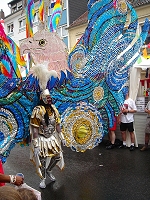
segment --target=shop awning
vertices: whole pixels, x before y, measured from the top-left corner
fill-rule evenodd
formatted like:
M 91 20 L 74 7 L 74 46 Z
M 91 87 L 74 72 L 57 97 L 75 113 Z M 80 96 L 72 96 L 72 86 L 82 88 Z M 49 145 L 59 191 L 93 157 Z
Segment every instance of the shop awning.
M 140 56 L 140 57 L 137 61 L 133 66 L 133 67 L 137 68 L 141 68 L 143 70 L 147 70 L 145 69 L 150 68 L 150 59 L 147 59 L 142 56 Z

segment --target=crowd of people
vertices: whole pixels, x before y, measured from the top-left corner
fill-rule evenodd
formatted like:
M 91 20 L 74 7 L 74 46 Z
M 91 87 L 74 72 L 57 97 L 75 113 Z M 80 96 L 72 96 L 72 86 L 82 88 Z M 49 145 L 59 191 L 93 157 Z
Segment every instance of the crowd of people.
M 108 136 L 110 143 L 109 141 L 109 145 L 106 146 L 106 149 L 112 149 L 116 146 L 120 149 L 121 148 L 127 148 L 126 140 L 126 136 L 127 130 L 130 134 L 131 143 L 130 150 L 130 151 L 134 151 L 135 147 L 135 143 L 134 124 L 134 114 L 137 110 L 135 103 L 130 97 L 129 99 L 129 93 L 127 93 L 126 96 L 126 98 L 123 105 L 120 110 L 120 114 L 116 117 L 114 115 L 114 122 L 113 127 L 109 128 L 109 132 Z M 150 100 L 145 107 L 145 111 L 147 114 L 147 118 L 145 130 L 145 144 L 140 150 L 140 151 L 144 151 L 148 150 L 148 145 L 150 138 Z M 122 144 L 119 145 L 115 145 L 116 134 L 115 133 L 117 127 L 117 123 L 119 124 L 122 137 Z
M 116 117 L 114 117 L 114 126 L 111 128 L 109 128 L 109 131 L 110 145 L 106 146 L 106 149 L 113 149 L 115 146 L 115 137 L 116 139 L 115 131 L 117 127 L 117 122 L 120 126 L 120 129 L 122 137 L 122 144 L 119 145 L 118 148 L 127 148 L 126 139 L 126 132 L 128 131 L 130 133 L 130 137 L 131 141 L 130 151 L 133 151 L 135 148 L 135 143 L 134 126 L 134 114 L 137 110 L 135 103 L 129 96 L 129 93 L 127 93 L 126 96 L 124 103 L 120 110 L 120 114 Z

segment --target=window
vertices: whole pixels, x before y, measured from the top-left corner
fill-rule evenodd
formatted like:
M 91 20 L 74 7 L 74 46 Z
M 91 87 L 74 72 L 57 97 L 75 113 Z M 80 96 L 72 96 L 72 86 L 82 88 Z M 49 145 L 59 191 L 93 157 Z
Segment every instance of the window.
M 56 0 L 51 0 L 51 3 L 49 7 L 49 12 L 48 10 L 49 13 L 48 14 L 49 16 L 53 14 L 52 13 Z
M 33 22 L 34 24 L 38 22 L 38 13 L 35 13 L 33 20 Z
M 49 7 L 48 16 L 51 16 L 52 14 L 53 9 Z
M 57 30 L 58 35 L 61 37 L 61 28 L 60 26 Z
M 25 19 L 20 19 L 19 22 L 19 31 L 24 30 L 25 30 L 25 28 L 26 24 Z
M 66 9 L 66 0 L 63 0 L 63 9 Z
M 19 28 L 25 27 L 25 19 L 21 19 L 19 22 Z
M 17 6 L 15 5 L 11 8 L 11 12 L 14 13 L 16 10 L 17 12 Z
M 65 26 L 60 26 L 57 28 L 57 32 L 60 38 L 61 37 L 62 38 L 67 36 L 68 34 L 67 25 L 63 25 Z
M 13 23 L 7 26 L 8 35 L 10 33 L 12 33 L 14 32 L 14 27 Z
M 17 10 L 20 10 L 22 7 L 22 2 L 18 2 L 17 5 Z
M 63 26 L 62 27 L 62 37 L 66 36 L 67 35 L 68 35 L 67 25 Z

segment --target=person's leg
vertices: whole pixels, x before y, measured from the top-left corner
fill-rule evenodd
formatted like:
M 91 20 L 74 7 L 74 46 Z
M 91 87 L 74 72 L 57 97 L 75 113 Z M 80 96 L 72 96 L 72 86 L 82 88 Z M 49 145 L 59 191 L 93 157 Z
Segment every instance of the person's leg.
M 123 131 L 121 132 L 122 136 L 122 140 L 124 145 L 126 145 L 126 131 Z
M 111 143 L 111 131 L 109 129 L 108 138 Z
M 109 141 L 108 145 L 112 144 L 111 143 L 111 134 L 109 129 L 108 135 L 108 139 Z
M 130 150 L 131 151 L 133 151 L 135 148 L 135 137 L 134 132 L 130 132 L 131 143 Z
M 145 145 L 148 149 L 149 138 L 150 134 L 149 133 L 145 133 Z
M 150 135 L 149 133 L 145 133 L 145 144 L 140 150 L 140 151 L 144 151 L 148 150 L 148 146 Z
M 135 143 L 135 137 L 134 132 L 130 132 L 131 144 L 132 145 L 136 144 Z
M 106 149 L 113 149 L 115 146 L 114 142 L 115 144 L 115 137 L 116 139 L 115 133 L 116 132 L 112 130 L 110 131 L 109 132 L 109 139 L 111 143 L 110 145 L 106 146 Z
M 110 136 L 110 139 L 112 140 L 110 140 L 113 145 L 115 144 L 116 134 L 115 133 L 117 126 L 117 117 L 114 117 L 114 122 L 113 126 L 110 130 L 109 132 Z
M 123 144 L 118 147 L 119 148 L 126 148 L 126 131 L 121 131 L 121 133 Z
M 41 167 L 40 166 L 42 175 L 43 179 L 42 177 L 41 180 L 39 187 L 44 189 L 45 187 L 46 189 L 46 182 L 45 184 L 46 176 L 46 158 L 42 157 L 40 157 Z
M 121 121 L 120 128 L 122 138 L 123 144 L 118 147 L 119 148 L 126 148 L 126 131 L 127 127 L 126 123 L 122 123 Z
M 110 145 L 105 148 L 107 149 L 113 149 L 115 146 L 115 142 L 116 136 L 115 132 L 117 125 L 117 117 L 114 117 L 113 121 L 114 123 L 113 122 L 113 127 L 109 128 L 109 139 L 111 143 Z
M 51 181 L 55 181 L 55 178 L 52 173 L 52 169 L 54 168 L 58 161 L 60 161 L 60 155 L 57 155 L 52 157 L 50 162 L 46 170 L 46 173 L 48 177 L 49 177 Z
M 144 151 L 148 149 L 148 145 L 150 137 L 150 118 L 147 118 L 147 120 L 145 128 L 145 145 L 142 147 L 143 148 L 139 150 Z
M 134 131 L 133 122 L 129 123 L 128 123 L 127 127 L 128 125 L 128 130 L 130 134 L 131 142 L 130 151 L 132 151 L 136 148 L 134 147 L 135 145 L 135 136 Z
M 110 131 L 110 135 L 111 143 L 114 144 L 115 144 L 116 134 L 115 136 L 115 131 L 111 130 L 113 131 Z

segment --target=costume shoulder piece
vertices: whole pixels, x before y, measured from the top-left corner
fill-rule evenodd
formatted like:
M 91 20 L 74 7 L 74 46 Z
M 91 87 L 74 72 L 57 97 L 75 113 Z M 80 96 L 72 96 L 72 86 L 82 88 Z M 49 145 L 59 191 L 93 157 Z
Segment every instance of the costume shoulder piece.
M 45 108 L 43 107 L 45 106 L 36 106 L 33 110 L 32 112 L 31 119 L 33 118 L 37 118 L 41 120 L 45 114 L 46 112 Z
M 45 108 L 43 107 L 45 106 L 37 106 L 33 109 L 30 121 L 30 125 L 34 126 L 35 127 L 39 127 L 42 120 L 46 112 Z

